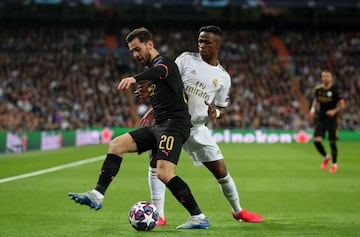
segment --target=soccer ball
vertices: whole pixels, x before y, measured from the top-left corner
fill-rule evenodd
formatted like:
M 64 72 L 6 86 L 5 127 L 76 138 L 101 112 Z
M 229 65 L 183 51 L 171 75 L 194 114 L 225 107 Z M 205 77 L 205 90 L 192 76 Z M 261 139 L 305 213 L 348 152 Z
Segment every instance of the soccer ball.
M 132 227 L 139 231 L 148 231 L 154 229 L 158 221 L 159 217 L 158 211 L 154 205 L 146 201 L 142 201 L 135 203 L 131 208 L 128 215 L 129 221 Z

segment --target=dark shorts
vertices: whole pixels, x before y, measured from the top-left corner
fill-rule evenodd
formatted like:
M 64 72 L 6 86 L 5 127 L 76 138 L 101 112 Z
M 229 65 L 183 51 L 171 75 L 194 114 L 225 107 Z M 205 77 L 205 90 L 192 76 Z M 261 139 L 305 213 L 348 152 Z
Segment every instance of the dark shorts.
M 143 127 L 133 131 L 129 132 L 129 133 L 137 144 L 138 154 L 151 150 L 154 157 L 158 160 L 167 160 L 177 165 L 179 159 L 182 148 L 183 145 L 189 136 L 190 132 L 190 126 L 188 125 L 176 123 L 170 120 L 169 120 L 159 125 L 156 125 L 148 127 Z
M 330 140 L 334 141 L 338 139 L 337 122 L 336 120 L 332 119 L 333 120 L 317 121 L 316 124 L 314 132 L 314 137 L 321 137 L 325 139 L 326 138 L 325 135 L 327 131 L 328 133 L 328 140 Z

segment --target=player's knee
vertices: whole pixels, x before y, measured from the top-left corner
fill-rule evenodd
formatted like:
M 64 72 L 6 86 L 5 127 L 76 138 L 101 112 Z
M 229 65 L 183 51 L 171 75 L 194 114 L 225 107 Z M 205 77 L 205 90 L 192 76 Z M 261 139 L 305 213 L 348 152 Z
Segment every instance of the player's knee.
M 136 151 L 136 145 L 129 134 L 124 134 L 113 139 L 109 144 L 108 153 L 115 154 L 122 157 L 124 153 Z
M 217 178 L 217 182 L 222 185 L 225 184 L 229 183 L 230 182 L 232 178 L 231 178 L 230 174 L 226 174 L 225 176 L 221 178 Z
M 158 168 L 157 170 L 157 176 L 159 180 L 166 184 L 169 180 L 168 176 L 167 174 L 160 171 L 159 170 Z
M 330 146 L 332 149 L 336 149 L 337 147 L 336 143 L 337 142 L 333 141 L 328 142 L 330 143 Z
M 115 154 L 122 157 L 124 153 L 120 146 L 119 146 L 117 141 L 116 140 L 112 140 L 109 144 L 108 151 L 108 153 L 113 154 Z
M 158 179 L 162 181 L 165 185 L 167 183 L 175 176 L 174 173 L 170 172 L 169 171 L 169 170 L 158 168 L 157 169 L 157 175 Z
M 315 137 L 314 140 L 314 142 L 316 142 L 320 143 L 322 140 L 322 138 L 320 137 Z
M 221 179 L 227 176 L 228 173 L 226 167 L 219 167 L 219 168 L 214 170 L 213 172 L 213 176 L 214 175 L 216 179 Z
M 221 160 L 218 160 L 210 162 L 205 162 L 203 163 L 207 168 L 214 176 L 216 179 L 220 179 L 224 177 L 228 174 L 226 166 L 224 159 L 219 159 Z

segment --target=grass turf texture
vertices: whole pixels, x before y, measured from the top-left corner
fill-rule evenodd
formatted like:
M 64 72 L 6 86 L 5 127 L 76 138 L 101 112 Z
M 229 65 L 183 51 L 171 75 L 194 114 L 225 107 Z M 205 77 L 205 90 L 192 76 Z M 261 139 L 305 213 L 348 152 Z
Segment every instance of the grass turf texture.
M 130 208 L 137 201 L 150 199 L 147 181 L 147 155 L 130 154 L 125 157 L 120 171 L 108 190 L 101 210 L 94 211 L 85 206 L 77 205 L 67 197 L 67 192 L 81 192 L 93 189 L 103 160 L 41 175 L 0 184 L 0 236 L 8 237 L 29 236 L 39 237 L 58 236 L 154 236 L 161 237 L 182 236 L 232 237 L 237 236 L 317 236 L 358 236 L 360 229 L 360 155 L 359 142 L 339 142 L 339 172 L 333 174 L 320 169 L 321 160 L 312 144 L 220 144 L 226 160 L 228 168 L 237 185 L 243 208 L 262 214 L 264 218 L 264 223 L 256 224 L 237 222 L 232 218 L 230 207 L 221 193 L 217 182 L 204 167 L 194 167 L 186 153 L 182 153 L 177 172 L 189 185 L 203 211 L 209 218 L 211 225 L 210 230 L 175 230 L 176 226 L 183 223 L 188 217 L 188 213 L 174 198 L 168 190 L 166 194 L 166 214 L 169 224 L 164 227 L 158 227 L 150 232 L 138 232 L 132 228 L 128 222 L 127 215 Z M 97 145 L 42 152 L 30 152 L 18 155 L 0 155 L 0 179 L 48 168 L 88 158 L 106 154 L 107 146 Z

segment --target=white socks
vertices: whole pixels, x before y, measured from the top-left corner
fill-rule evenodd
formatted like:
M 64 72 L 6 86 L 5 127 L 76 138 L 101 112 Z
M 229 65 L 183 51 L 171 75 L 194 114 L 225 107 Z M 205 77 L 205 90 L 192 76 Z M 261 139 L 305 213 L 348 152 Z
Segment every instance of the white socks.
M 156 168 L 153 168 L 149 167 L 148 174 L 148 180 L 149 186 L 151 193 L 151 201 L 155 206 L 158 210 L 159 216 L 163 217 L 165 216 L 164 211 L 165 196 L 166 186 L 163 182 L 158 179 L 156 172 Z
M 148 178 L 149 186 L 151 193 L 151 198 L 152 202 L 156 207 L 160 216 L 163 217 L 165 216 L 164 211 L 165 195 L 166 187 L 157 177 L 156 172 L 156 168 L 149 167 L 148 174 Z M 233 210 L 235 214 L 238 214 L 242 209 L 240 205 L 240 199 L 234 182 L 232 178 L 229 173 L 225 177 L 217 180 L 220 185 L 221 191 L 228 201 Z M 201 218 L 205 218 L 205 216 L 198 216 Z M 199 214 L 202 215 L 204 214 Z
M 206 217 L 202 212 L 201 214 L 195 215 L 193 216 L 200 219 L 205 219 Z
M 96 198 L 100 200 L 101 202 L 104 198 L 104 195 L 98 191 L 94 189 L 90 192 L 93 193 L 96 197 Z
M 240 201 L 238 193 L 234 182 L 232 178 L 229 173 L 225 176 L 226 177 L 217 180 L 220 185 L 220 187 L 224 196 L 225 196 L 232 208 L 235 214 L 238 214 L 242 209 L 240 205 Z

